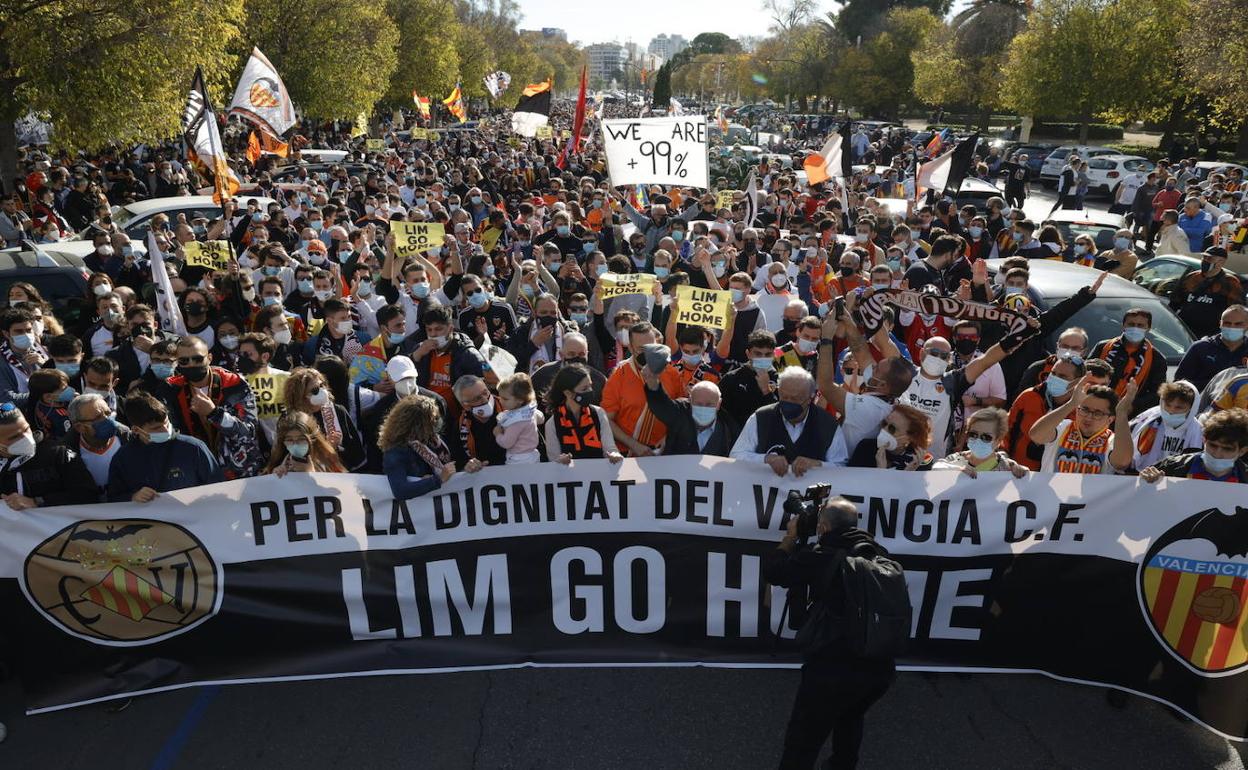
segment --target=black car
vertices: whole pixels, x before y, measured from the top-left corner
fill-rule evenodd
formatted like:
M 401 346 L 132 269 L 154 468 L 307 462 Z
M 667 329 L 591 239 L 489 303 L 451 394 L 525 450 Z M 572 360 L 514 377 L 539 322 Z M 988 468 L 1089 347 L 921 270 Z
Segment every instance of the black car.
M 1139 285 L 1158 295 L 1168 296 L 1174 285 L 1191 273 L 1200 270 L 1201 261 L 1199 257 L 1184 255 L 1159 255 L 1138 265 L 1133 273 L 1132 280 Z M 1242 283 L 1248 285 L 1248 277 L 1236 274 Z
M 7 300 L 9 288 L 14 283 L 23 282 L 32 284 L 51 306 L 55 316 L 68 326 L 76 322 L 80 310 L 79 301 L 85 298 L 87 293 L 87 281 L 90 275 L 81 258 L 70 254 L 25 250 L 14 248 L 0 251 L 0 299 Z

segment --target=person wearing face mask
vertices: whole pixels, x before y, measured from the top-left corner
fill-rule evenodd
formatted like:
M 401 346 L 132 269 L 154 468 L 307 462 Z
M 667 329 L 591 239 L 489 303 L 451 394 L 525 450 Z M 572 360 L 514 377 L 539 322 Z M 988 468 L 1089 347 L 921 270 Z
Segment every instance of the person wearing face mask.
M 201 440 L 208 446 L 222 467 L 225 479 L 244 478 L 255 475 L 263 465 L 257 438 L 255 394 L 239 374 L 212 365 L 212 357 L 206 344 L 199 338 L 192 335 L 179 339 L 176 349 L 176 371 L 159 390 L 159 396 L 166 405 L 172 425 L 178 432 Z
M 346 302 L 335 298 L 327 298 L 322 305 L 324 319 L 320 331 L 308 339 L 303 346 L 299 359 L 306 365 L 311 365 L 319 356 L 334 356 L 342 359 L 349 367 L 356 356 L 360 354 L 368 340 L 362 332 L 356 330 L 351 315 L 351 310 Z
M 550 294 L 541 294 L 533 301 L 534 315 L 517 326 L 508 339 L 505 347 L 517 360 L 516 370 L 525 373 L 531 372 L 552 361 L 559 360 L 565 334 L 573 330 L 566 320 L 560 318 L 557 298 Z
M 453 460 L 458 468 L 470 473 L 478 472 L 485 466 L 500 466 L 506 464 L 507 452 L 499 443 L 495 430 L 498 425 L 498 417 L 503 408 L 497 395 L 493 394 L 484 379 L 475 375 L 465 375 L 454 381 L 453 394 L 459 408 L 455 428 L 451 433 L 447 442 Z
M 1139 258 L 1135 250 L 1133 237 L 1130 230 L 1124 228 L 1119 230 L 1115 234 L 1112 249 L 1105 250 L 1096 255 L 1092 266 L 1099 270 L 1107 270 L 1124 278 L 1131 279 L 1139 262 Z
M 668 334 L 676 339 L 678 349 L 674 351 L 672 363 L 679 375 L 682 386 L 682 393 L 687 397 L 694 386 L 702 381 L 718 383 L 720 376 L 708 357 L 709 346 L 714 337 L 706 327 L 687 325 L 677 326 L 673 321 L 668 327 Z
M 662 455 L 694 454 L 727 457 L 735 443 L 740 430 L 735 420 L 721 410 L 721 395 L 718 385 L 713 380 L 701 380 L 689 387 L 686 398 L 672 399 L 663 388 L 659 376 L 646 366 L 641 371 L 646 390 L 647 406 L 668 429 Z
M 1220 318 L 1227 308 L 1244 302 L 1244 287 L 1238 277 L 1224 270 L 1228 254 L 1222 247 L 1211 247 L 1201 254 L 1201 269 L 1188 274 L 1176 282 L 1170 293 L 1169 306 L 1184 321 L 1197 337 L 1207 337 L 1219 332 Z
M 496 296 L 492 290 L 495 284 L 492 280 L 469 273 L 464 275 L 460 285 L 460 295 L 463 299 L 463 305 L 458 314 L 458 329 L 476 341 L 486 335 L 492 344 L 504 346 L 518 326 L 515 311 L 505 298 Z M 582 301 L 587 302 L 581 294 Z
M 302 367 L 292 371 L 286 379 L 283 395 L 286 416 L 301 412 L 315 424 L 348 472 L 361 472 L 367 458 L 361 435 L 348 413 L 344 405 L 336 403 L 324 376 L 317 369 Z M 279 428 L 275 434 L 282 435 Z
M 111 242 L 111 234 L 104 232 L 97 232 L 93 237 L 95 247 L 92 253 L 83 258 L 83 263 L 86 268 L 93 273 L 103 273 L 114 279 L 120 271 L 122 264 L 122 259 L 116 252 Z
M 633 457 L 643 457 L 657 455 L 666 435 L 666 427 L 655 419 L 647 404 L 641 372 L 643 368 L 664 364 L 658 376 L 670 398 L 680 398 L 684 393 L 679 373 L 668 361 L 656 362 L 657 352 L 651 352 L 644 361 L 642 355 L 647 346 L 658 344 L 661 334 L 650 323 L 642 321 L 627 327 L 629 358 L 614 369 L 608 377 L 603 393 L 602 406 L 610 420 L 615 441 Z
M 11 402 L 0 403 L 0 497 L 14 512 L 39 507 L 92 503 L 97 501 L 98 493 L 95 482 L 77 453 L 62 443 L 49 440 L 31 427 L 22 411 Z
M 1028 469 L 1015 461 L 1002 449 L 1007 433 L 1007 413 L 1002 409 L 995 407 L 987 407 L 974 412 L 966 421 L 966 450 L 954 453 L 934 462 L 930 470 L 958 470 L 974 479 L 981 472 L 1011 472 L 1017 479 L 1027 475 Z
M 919 291 L 929 285 L 934 285 L 941 295 L 950 295 L 959 285 L 961 279 L 971 280 L 971 270 L 968 265 L 964 271 L 960 268 L 966 262 L 960 259 L 956 268 L 954 264 L 962 244 L 962 240 L 954 236 L 941 236 L 935 240 L 929 256 L 912 264 L 903 277 L 911 291 Z
M 1140 476 L 1149 483 L 1155 483 L 1164 477 L 1188 478 L 1237 483 L 1248 483 L 1248 466 L 1243 459 L 1248 452 L 1248 409 L 1230 409 L 1216 412 L 1205 419 L 1201 428 L 1203 444 L 1201 450 L 1172 455 L 1164 458 L 1154 465 L 1140 470 Z
M 981 259 L 994 259 L 999 257 L 998 245 L 987 229 L 987 220 L 981 216 L 974 216 L 969 222 L 966 232 L 966 236 L 968 247 L 968 259 L 973 263 Z
M 41 369 L 31 374 L 27 385 L 28 393 L 19 395 L 17 402 L 24 410 L 31 425 L 40 433 L 51 440 L 60 441 L 70 430 L 70 422 L 68 414 L 68 404 L 78 393 L 68 385 L 68 378 L 64 372 L 54 369 Z
M 878 434 L 861 439 L 848 458 L 847 466 L 899 470 L 928 470 L 934 459 L 927 449 L 931 439 L 931 424 L 929 418 L 921 412 L 904 404 L 894 404 L 881 421 Z
M 271 474 L 280 478 L 288 473 L 311 472 L 341 473 L 346 471 L 334 447 L 328 442 L 315 421 L 303 412 L 293 412 L 281 418 L 277 423 L 276 432 L 280 439 L 274 443 L 264 474 Z
M 453 330 L 453 317 L 450 309 L 441 305 L 430 306 L 424 313 L 419 332 L 410 334 L 401 347 L 402 353 L 411 358 L 418 369 L 418 384 L 440 395 L 450 407 L 452 420 L 458 418 L 458 402 L 454 400 L 453 384 L 466 374 L 484 378 L 489 370 L 485 360 L 467 335 Z
M 1039 330 L 1039 322 L 1032 318 L 1028 327 L 1021 333 L 994 345 L 982 355 L 960 368 L 949 370 L 953 351 L 949 341 L 942 337 L 934 337 L 926 340 L 921 349 L 920 370 L 900 399 L 928 415 L 933 423 L 933 442 L 930 449 L 934 455 L 943 456 L 948 452 L 955 426 L 963 410 L 963 397 L 979 378 Z
M 545 444 L 547 460 L 567 465 L 581 459 L 605 459 L 617 464 L 623 457 L 617 450 L 610 421 L 604 409 L 597 404 L 589 369 L 580 363 L 566 365 L 556 374 L 546 394 L 546 412 L 550 415 L 545 424 Z
M 819 344 L 822 332 L 822 321 L 815 315 L 805 315 L 797 320 L 791 334 L 792 338 L 774 350 L 776 372 L 792 366 L 799 366 L 814 375 L 817 369 Z
M 1142 308 L 1131 308 L 1124 313 L 1122 335 L 1099 342 L 1092 349 L 1091 357 L 1105 360 L 1113 370 L 1110 386 L 1120 398 L 1124 397 L 1128 385 L 1133 383 L 1137 389 L 1130 415 L 1133 416 L 1157 404 L 1158 390 L 1167 377 L 1167 366 L 1165 358 L 1147 338 L 1152 322 L 1152 312 Z
M 558 252 L 562 254 L 580 254 L 582 249 L 583 237 L 587 234 L 586 230 L 579 225 L 574 225 L 568 213 L 563 211 L 557 211 L 551 219 L 551 228 L 532 239 L 533 246 L 542 247 L 549 244 L 557 248 Z
M 97 394 L 83 394 L 75 398 L 69 405 L 68 412 L 72 430 L 65 438 L 64 445 L 72 451 L 77 452 L 98 487 L 97 502 L 105 502 L 111 462 L 120 449 L 130 441 L 133 435 L 129 429 L 118 420 L 115 407 Z
M 1231 369 L 1248 367 L 1248 340 L 1244 339 L 1248 331 L 1248 308 L 1241 304 L 1235 304 L 1223 311 L 1219 320 L 1219 332 L 1198 340 L 1189 347 L 1178 366 L 1174 379 L 1187 379 L 1203 391 L 1219 373 Z
M 797 479 L 813 469 L 832 465 L 835 459 L 832 451 L 833 441 L 839 427 L 833 417 L 825 410 L 813 405 L 816 389 L 815 378 L 803 368 L 789 367 L 778 375 L 777 382 L 777 403 L 760 408 L 747 419 L 729 456 L 735 459 L 768 466 L 778 476 L 783 477 L 791 471 Z
M 1169 177 L 1164 180 L 1163 186 L 1153 197 L 1151 202 L 1152 212 L 1152 222 L 1147 236 L 1146 251 L 1152 252 L 1154 242 L 1163 227 L 1163 217 L 1167 212 L 1175 211 L 1174 224 L 1178 223 L 1178 210 L 1183 199 L 1183 193 L 1178 189 L 1177 180 L 1173 177 Z M 1184 249 L 1177 252 L 1161 249 L 1160 244 L 1156 253 L 1186 253 L 1187 237 L 1183 238 Z
M 1044 447 L 1031 441 L 1029 434 L 1031 427 L 1043 416 L 1058 407 L 1063 405 L 1070 399 L 1073 387 L 1085 374 L 1085 363 L 1081 355 L 1069 352 L 1057 354 L 1050 369 L 1038 384 L 1021 391 L 1013 401 L 1009 409 L 1007 435 L 1005 447 L 1010 456 L 1017 462 L 1033 471 L 1039 470 L 1043 455 Z
M 171 425 L 170 415 L 164 403 L 147 393 L 140 391 L 125 399 L 125 410 L 131 421 L 131 439 L 118 449 L 110 464 L 107 494 L 108 501 L 148 503 L 156 499 L 161 493 L 223 481 L 222 468 L 216 457 L 201 440 L 181 433 Z
M 1134 454 L 1131 467 L 1138 471 L 1157 464 L 1165 458 L 1175 455 L 1200 451 L 1203 446 L 1201 424 L 1197 417 L 1200 411 L 1200 393 L 1191 382 L 1181 381 L 1162 383 L 1159 392 L 1159 404 L 1140 413 L 1130 423 Z
M 842 296 L 866 284 L 862 271 L 863 260 L 855 248 L 843 252 L 839 259 L 838 272 L 836 277 L 830 279 L 826 282 L 831 289 L 831 297 Z
M 656 203 L 650 207 L 649 216 L 643 215 L 634 208 L 628 200 L 613 190 L 622 207 L 624 213 L 636 228 L 643 240 L 641 252 L 651 255 L 659 246 L 660 241 L 669 237 L 675 220 L 670 216 L 666 204 Z M 634 239 L 630 235 L 630 241 Z
M 530 376 L 536 393 L 546 393 L 559 371 L 567 367 L 578 364 L 586 368 L 592 381 L 594 398 L 595 402 L 601 402 L 601 395 L 607 379 L 605 374 L 596 368 L 590 367 L 588 363 L 589 345 L 586 335 L 580 332 L 570 332 L 565 335 L 561 359 L 543 365 Z
M 288 371 L 272 367 L 271 362 L 278 347 L 271 336 L 252 332 L 241 336 L 238 348 L 238 370 L 257 397 L 257 422 L 260 428 L 259 441 L 262 455 L 273 446 L 277 421 L 286 411 L 284 397 L 285 384 L 289 375 Z
M 36 339 L 34 332 L 34 315 L 28 310 L 20 308 L 9 308 L 0 315 L 0 329 L 3 333 L 3 339 L 0 343 L 0 397 L 10 401 L 19 394 L 27 391 L 27 383 L 30 376 L 41 368 L 49 358 L 43 347 Z

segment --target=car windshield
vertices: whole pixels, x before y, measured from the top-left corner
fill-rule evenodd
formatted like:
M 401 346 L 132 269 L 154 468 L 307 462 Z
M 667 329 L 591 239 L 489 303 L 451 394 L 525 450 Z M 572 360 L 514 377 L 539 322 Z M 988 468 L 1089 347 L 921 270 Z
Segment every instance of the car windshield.
M 135 218 L 136 214 L 125 206 L 121 206 L 113 209 L 111 215 L 113 224 L 120 228 L 124 229 L 126 224 L 130 221 Z M 88 240 L 93 239 L 98 230 L 90 225 L 78 233 L 74 240 Z
M 1076 313 L 1062 328 L 1076 326 L 1085 329 L 1092 344 L 1119 336 L 1122 329 L 1122 317 L 1128 309 L 1138 307 L 1150 311 L 1153 319 L 1153 325 L 1148 338 L 1170 365 L 1176 365 L 1193 342 L 1192 334 L 1164 305 L 1160 300 L 1153 298 L 1098 297 L 1093 302 Z M 1054 349 L 1061 330 L 1057 330 L 1050 337 L 1047 344 Z
M 1116 232 L 1115 228 L 1088 223 L 1053 223 L 1062 235 L 1064 243 L 1071 244 L 1078 236 L 1085 235 L 1092 237 L 1099 250 L 1112 249 L 1114 236 Z

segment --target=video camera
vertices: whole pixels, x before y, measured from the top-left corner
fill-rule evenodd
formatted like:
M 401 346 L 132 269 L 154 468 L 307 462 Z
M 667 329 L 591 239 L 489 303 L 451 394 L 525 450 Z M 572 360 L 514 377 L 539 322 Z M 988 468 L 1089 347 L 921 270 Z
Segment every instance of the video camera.
M 804 492 L 790 490 L 783 504 L 783 510 L 786 514 L 797 517 L 797 535 L 799 539 L 804 541 L 815 534 L 819 513 L 831 492 L 830 483 L 809 485 Z

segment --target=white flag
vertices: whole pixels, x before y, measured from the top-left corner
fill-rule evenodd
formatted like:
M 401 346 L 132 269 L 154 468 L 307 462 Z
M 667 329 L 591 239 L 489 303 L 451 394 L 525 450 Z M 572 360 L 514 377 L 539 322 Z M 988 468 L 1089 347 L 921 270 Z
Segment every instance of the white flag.
M 288 92 L 276 70 L 258 48 L 253 48 L 251 56 L 243 71 L 228 111 L 228 115 L 236 115 L 278 137 L 295 125 L 296 121 L 294 109 Z
M 505 71 L 500 70 L 487 74 L 483 79 L 484 84 L 492 99 L 498 99 L 509 87 L 511 80 L 511 76 Z
M 166 269 L 164 256 L 158 246 L 154 232 L 148 231 L 148 256 L 150 261 L 156 297 L 155 303 L 162 330 L 180 337 L 188 334 Z
M 753 227 L 757 214 L 757 185 L 754 171 L 750 171 L 745 191 L 745 206 L 744 221 L 745 227 Z

